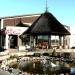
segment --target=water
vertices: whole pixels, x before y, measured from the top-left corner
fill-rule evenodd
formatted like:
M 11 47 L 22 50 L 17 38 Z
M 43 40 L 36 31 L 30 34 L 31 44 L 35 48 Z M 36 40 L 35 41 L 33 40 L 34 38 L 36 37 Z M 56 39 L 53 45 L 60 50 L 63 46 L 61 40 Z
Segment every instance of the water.
M 71 70 L 71 75 L 75 75 L 75 67 L 72 67 Z
M 64 73 L 62 74 L 68 73 L 70 73 L 70 69 L 67 67 L 66 67 L 64 62 L 54 61 L 46 60 L 44 59 L 40 61 L 21 61 L 19 65 L 19 69 L 24 72 L 30 73 L 31 74 L 35 74 L 33 75 L 38 74 L 44 74 L 42 75 L 46 74 L 51 75 L 55 74 L 59 74 Z M 68 75 L 69 75 L 70 74 L 68 74 Z

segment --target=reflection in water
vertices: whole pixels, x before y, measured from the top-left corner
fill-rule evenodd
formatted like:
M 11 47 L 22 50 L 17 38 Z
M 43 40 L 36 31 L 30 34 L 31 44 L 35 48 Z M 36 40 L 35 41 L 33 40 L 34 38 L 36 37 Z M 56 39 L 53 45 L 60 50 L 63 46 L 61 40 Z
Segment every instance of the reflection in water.
M 72 67 L 71 70 L 71 75 L 75 75 L 75 67 Z
M 66 73 L 70 73 L 70 69 L 69 68 L 65 66 L 64 62 L 60 62 L 58 61 L 54 62 L 56 61 L 52 62 L 49 60 L 45 60 L 45 59 L 41 61 L 30 61 L 32 62 L 28 61 L 30 62 L 26 61 L 21 61 L 19 65 L 19 69 L 24 72 L 26 72 L 32 74 L 49 74 L 47 75 L 55 74 Z

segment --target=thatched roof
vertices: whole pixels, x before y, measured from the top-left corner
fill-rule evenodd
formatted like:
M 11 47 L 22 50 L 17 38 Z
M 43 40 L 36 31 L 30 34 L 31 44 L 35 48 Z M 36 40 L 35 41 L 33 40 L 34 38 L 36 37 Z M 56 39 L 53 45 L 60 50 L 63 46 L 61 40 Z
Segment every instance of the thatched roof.
M 70 32 L 57 20 L 51 13 L 47 12 L 44 13 L 40 15 L 42 16 L 39 16 L 37 20 L 33 23 L 25 33 L 27 34 L 38 35 L 70 35 Z

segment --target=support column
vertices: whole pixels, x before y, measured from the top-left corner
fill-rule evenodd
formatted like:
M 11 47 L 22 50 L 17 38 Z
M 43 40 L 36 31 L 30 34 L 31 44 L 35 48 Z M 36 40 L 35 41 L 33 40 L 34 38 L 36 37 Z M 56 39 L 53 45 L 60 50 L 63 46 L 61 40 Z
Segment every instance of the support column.
M 49 35 L 48 38 L 48 48 L 51 48 L 51 35 Z
M 66 44 L 66 36 L 64 34 L 63 39 L 63 47 L 65 50 Z
M 0 35 L 0 47 L 2 47 L 2 35 Z
M 36 41 L 34 36 L 33 41 L 33 47 L 37 46 L 36 45 Z
M 10 35 L 6 34 L 5 43 L 5 48 L 8 49 L 9 49 L 10 44 L 9 41 L 9 36 Z
M 62 46 L 62 36 L 59 36 L 59 47 L 61 50 Z
M 4 19 L 1 19 L 1 29 L 3 29 L 3 23 Z
M 35 35 L 36 46 L 38 42 L 38 37 L 36 36 Z
M 36 34 L 35 39 L 35 45 L 37 49 L 38 46 L 38 36 Z
M 66 36 L 67 42 L 67 48 L 70 48 L 70 39 L 69 35 Z
M 0 29 L 3 29 L 3 23 L 4 19 L 1 19 Z M 2 48 L 2 41 L 3 43 L 2 37 L 2 33 L 0 36 L 0 45 Z
M 18 34 L 17 37 L 17 46 L 19 51 L 27 50 L 26 49 L 26 48 L 22 40 L 19 36 Z
M 19 37 L 19 35 L 17 35 L 17 39 L 18 37 L 17 42 L 18 40 L 17 45 L 18 44 L 17 46 L 19 46 L 17 47 L 22 46 L 22 41 Z
M 30 36 L 30 47 L 33 47 L 34 45 L 34 43 L 33 36 Z

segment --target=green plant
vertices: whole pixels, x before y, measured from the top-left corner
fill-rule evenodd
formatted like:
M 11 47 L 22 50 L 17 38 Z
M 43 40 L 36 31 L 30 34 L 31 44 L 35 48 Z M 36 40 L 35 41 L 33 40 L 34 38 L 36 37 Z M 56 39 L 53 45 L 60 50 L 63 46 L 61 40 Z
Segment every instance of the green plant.
M 34 53 L 34 55 L 32 56 L 36 57 L 40 57 L 41 54 L 39 53 Z
M 57 57 L 61 57 L 59 52 L 57 52 Z
M 12 55 L 11 54 L 10 59 L 18 58 L 18 55 Z
M 54 50 L 53 49 L 52 56 L 55 57 L 57 56 L 57 52 Z
M 43 53 L 43 56 L 49 56 L 49 53 Z
M 17 69 L 19 67 L 19 63 L 15 62 L 12 62 L 9 66 L 9 67 Z
M 52 56 L 52 52 L 49 52 L 49 56 Z

